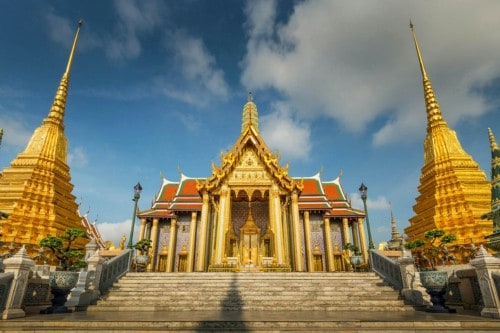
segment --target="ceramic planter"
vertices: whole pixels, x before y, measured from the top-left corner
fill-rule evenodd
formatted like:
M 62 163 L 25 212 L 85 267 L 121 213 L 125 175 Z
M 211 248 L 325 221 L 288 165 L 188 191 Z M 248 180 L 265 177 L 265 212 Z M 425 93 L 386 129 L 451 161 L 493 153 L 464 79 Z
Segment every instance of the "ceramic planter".
M 67 302 L 67 297 L 72 289 L 76 286 L 79 276 L 79 272 L 67 271 L 57 271 L 49 273 L 49 284 L 51 292 L 53 296 L 52 301 L 51 299 L 52 306 L 39 312 L 43 314 L 60 313 L 67 313 L 72 311 L 63 305 Z
M 426 288 L 426 292 L 431 296 L 432 307 L 426 310 L 428 312 L 436 312 L 453 313 L 457 310 L 449 308 L 445 305 L 445 301 L 444 296 L 447 290 L 448 282 L 448 273 L 445 271 L 420 271 L 420 278 L 422 285 Z

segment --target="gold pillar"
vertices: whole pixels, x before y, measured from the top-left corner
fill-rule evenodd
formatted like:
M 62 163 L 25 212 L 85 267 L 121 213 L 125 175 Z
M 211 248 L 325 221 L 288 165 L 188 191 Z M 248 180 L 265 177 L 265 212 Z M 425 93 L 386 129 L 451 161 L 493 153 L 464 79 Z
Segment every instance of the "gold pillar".
M 143 239 L 144 239 L 145 230 L 146 226 L 146 219 L 144 218 L 142 218 L 141 221 L 139 234 L 138 241 L 142 240 Z
M 176 233 L 177 221 L 176 217 L 171 219 L 170 230 L 170 236 L 168 249 L 167 266 L 167 272 L 173 272 L 174 268 L 175 257 L 176 241 Z
M 308 272 L 314 272 L 313 257 L 312 250 L 311 235 L 312 237 L 311 232 L 310 215 L 309 211 L 304 211 L 304 229 L 305 247 L 307 262 L 307 268 Z
M 360 248 L 359 230 L 358 224 L 356 222 L 352 222 L 351 227 L 353 237 L 353 241 L 354 245 Z
M 230 195 L 230 191 L 227 185 L 223 184 L 221 189 L 219 207 L 219 213 L 218 217 L 216 242 L 215 246 L 214 265 L 221 265 L 223 261 L 224 248 L 225 242 L 225 222 L 229 220 Z
M 197 212 L 192 212 L 192 216 L 191 221 L 189 228 L 190 232 L 189 241 L 189 251 L 188 255 L 186 272 L 193 272 L 194 253 L 196 241 L 196 237 L 197 217 Z
M 296 191 L 292 191 L 292 213 L 293 235 L 293 241 L 295 265 L 295 270 L 300 272 L 304 270 L 303 263 L 302 248 L 302 244 L 300 230 L 300 220 L 298 202 L 298 195 Z
M 209 201 L 209 197 L 208 193 L 204 192 L 203 195 L 203 200 L 201 216 L 200 227 L 199 242 L 197 251 L 198 251 L 196 266 L 196 271 L 201 272 L 205 271 L 206 253 L 207 231 L 208 221 Z
M 289 240 L 289 231 L 287 214 L 287 210 L 286 206 L 282 206 L 281 209 L 282 215 L 282 219 L 283 239 L 284 253 L 285 259 L 286 264 L 290 264 L 290 255 L 289 251 L 290 247 Z
M 358 218 L 358 229 L 359 233 L 360 241 L 359 247 L 363 255 L 366 264 L 367 262 L 368 264 L 368 253 L 366 243 L 367 245 L 365 234 L 363 222 L 363 218 Z
M 324 244 L 326 252 L 327 260 L 327 268 L 329 272 L 335 271 L 334 265 L 333 254 L 333 249 L 331 236 L 331 232 L 330 219 L 326 217 L 324 219 L 324 234 L 325 232 L 324 239 Z
M 148 265 L 147 270 L 149 271 L 153 270 L 153 268 L 155 264 L 157 253 L 158 227 L 159 221 L 158 217 L 153 219 L 153 224 L 151 230 L 151 236 L 152 244 L 151 242 L 152 248 L 149 250 L 151 251 L 151 255 L 150 262 Z
M 284 262 L 284 251 L 283 234 L 281 216 L 281 208 L 278 185 L 273 184 L 271 189 L 270 204 L 270 213 L 271 221 L 273 226 L 275 239 L 275 253 L 278 265 L 282 265 Z
M 348 219 L 344 217 L 343 219 L 342 217 L 343 233 L 343 240 L 344 244 L 343 245 L 350 243 L 349 228 L 348 223 Z

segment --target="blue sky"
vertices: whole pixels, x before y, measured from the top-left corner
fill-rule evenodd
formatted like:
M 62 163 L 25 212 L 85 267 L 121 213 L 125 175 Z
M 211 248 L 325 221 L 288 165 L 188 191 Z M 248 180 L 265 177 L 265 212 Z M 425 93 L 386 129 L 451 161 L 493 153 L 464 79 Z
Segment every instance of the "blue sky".
M 148 208 L 161 183 L 160 174 L 173 181 L 179 180 L 178 170 L 191 177 L 207 177 L 211 174 L 210 161 L 220 164 L 220 152 L 229 149 L 238 137 L 241 126 L 241 113 L 248 91 L 252 91 L 259 111 L 261 133 L 272 150 L 279 150 L 282 164 L 290 161 L 290 176 L 311 176 L 322 170 L 323 180 L 335 179 L 342 171 L 342 185 L 356 208 L 363 208 L 357 191 L 362 181 L 368 186 L 368 208 L 373 237 L 376 243 L 390 239 L 390 217 L 391 207 L 401 233 L 412 216 L 422 164 L 426 119 L 421 77 L 408 23 L 412 18 L 428 72 L 445 118 L 457 134 L 464 148 L 490 177 L 490 156 L 487 127 L 500 137 L 500 19 L 500 1 L 490 1 L 392 1 L 200 1 L 70 1 L 0 0 L 0 127 L 5 128 L 0 153 L 0 168 L 5 168 L 25 147 L 32 133 L 47 115 L 66 63 L 78 20 L 84 21 L 73 66 L 65 122 L 74 195 L 91 221 L 96 221 L 105 238 L 117 242 L 121 235 L 129 233 L 133 207 L 133 187 L 139 180 L 144 187 L 138 207 Z

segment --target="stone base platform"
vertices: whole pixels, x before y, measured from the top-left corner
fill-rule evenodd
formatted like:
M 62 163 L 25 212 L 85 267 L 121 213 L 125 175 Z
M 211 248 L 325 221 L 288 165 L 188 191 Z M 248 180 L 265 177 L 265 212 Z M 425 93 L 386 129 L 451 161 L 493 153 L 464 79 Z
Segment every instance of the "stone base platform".
M 0 332 L 52 332 L 56 331 L 77 332 L 220 332 L 228 331 L 235 332 L 437 332 L 441 333 L 452 332 L 500 332 L 500 320 L 488 319 L 462 312 L 458 314 L 433 314 L 419 311 L 411 312 L 358 312 L 352 311 L 346 312 L 310 311 L 286 312 L 282 311 L 260 312 L 239 312 L 235 311 L 225 312 L 192 311 L 172 312 L 156 311 L 135 313 L 127 312 L 120 313 L 98 312 L 77 312 L 69 314 L 37 315 L 29 315 L 25 318 L 5 321 L 0 321 Z

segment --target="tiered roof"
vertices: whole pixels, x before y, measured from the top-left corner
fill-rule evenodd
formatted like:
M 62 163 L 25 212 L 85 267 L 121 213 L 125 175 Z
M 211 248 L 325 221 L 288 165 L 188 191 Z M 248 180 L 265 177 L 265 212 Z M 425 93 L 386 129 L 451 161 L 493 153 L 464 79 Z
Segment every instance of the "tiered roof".
M 320 211 L 324 213 L 328 217 L 364 217 L 364 211 L 352 208 L 351 204 L 340 183 L 340 177 L 330 181 L 322 181 L 319 173 L 311 177 L 303 178 L 293 178 L 297 181 L 303 181 L 303 188 L 299 198 L 299 210 Z M 179 182 L 174 182 L 163 178 L 162 184 L 158 193 L 155 197 L 151 209 L 143 211 L 137 215 L 141 218 L 165 218 L 174 217 L 177 213 L 188 211 L 201 211 L 202 207 L 202 199 L 196 188 L 197 184 L 207 179 L 193 178 L 181 174 Z

